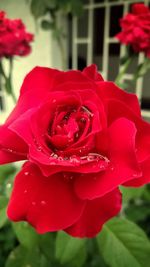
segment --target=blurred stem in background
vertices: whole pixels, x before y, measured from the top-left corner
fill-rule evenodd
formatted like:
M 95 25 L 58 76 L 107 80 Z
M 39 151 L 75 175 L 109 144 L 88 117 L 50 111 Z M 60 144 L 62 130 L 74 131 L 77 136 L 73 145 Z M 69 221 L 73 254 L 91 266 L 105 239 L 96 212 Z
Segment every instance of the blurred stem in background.
M 126 55 L 121 59 L 120 64 L 120 71 L 117 76 L 115 80 L 115 83 L 120 87 L 124 89 L 127 89 L 128 87 L 128 83 L 123 80 L 125 80 L 125 76 L 131 64 L 132 64 L 135 57 L 135 53 L 134 55 L 130 55 L 129 52 L 128 47 L 126 47 Z M 133 74 L 133 78 L 131 82 L 131 84 L 134 88 L 136 84 L 136 83 L 139 78 L 144 76 L 150 69 L 150 58 L 145 57 L 144 60 L 144 62 L 138 65 Z
M 83 0 L 66 0 L 62 1 L 58 0 L 31 0 L 30 2 L 29 0 L 30 6 L 30 10 L 36 21 L 40 21 L 40 25 L 43 30 L 51 31 L 53 35 L 53 37 L 56 41 L 57 42 L 61 57 L 62 65 L 62 69 L 65 70 L 67 69 L 67 55 L 65 49 L 65 41 L 67 36 L 66 27 L 62 25 L 61 21 L 60 23 L 59 24 L 59 19 L 61 20 L 61 16 L 63 21 L 63 16 L 67 17 L 70 14 L 76 16 L 81 16 L 83 12 Z M 57 51 L 54 52 L 57 53 Z
M 16 99 L 17 100 L 15 95 L 14 92 L 12 84 L 12 80 L 13 64 L 13 58 L 11 57 L 7 59 L 9 63 L 9 71 L 8 76 L 5 72 L 2 60 L 0 60 L 0 74 L 2 78 L 1 80 L 0 78 L 1 82 L 1 86 L 0 84 L 2 90 L 4 90 L 5 89 L 7 93 L 11 96 L 14 102 L 15 103 L 16 103 Z M 3 86 L 3 79 L 4 81 L 4 89 Z

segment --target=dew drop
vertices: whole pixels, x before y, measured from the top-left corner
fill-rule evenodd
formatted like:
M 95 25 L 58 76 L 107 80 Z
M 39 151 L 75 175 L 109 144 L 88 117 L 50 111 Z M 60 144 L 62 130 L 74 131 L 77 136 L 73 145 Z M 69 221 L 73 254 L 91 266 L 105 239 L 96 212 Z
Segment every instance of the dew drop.
M 37 149 L 38 151 L 42 151 L 42 147 L 40 146 L 38 146 Z
M 33 201 L 32 204 L 34 207 L 36 204 L 36 202 Z
M 102 171 L 103 169 L 104 171 L 105 167 L 104 165 L 100 165 L 99 167 Z
M 11 149 L 7 149 L 7 151 L 12 153 L 14 151 Z
M 53 99 L 52 103 L 56 103 L 56 99 Z
M 64 157 L 64 160 L 69 160 L 69 158 L 68 157 Z
M 82 107 L 82 108 L 84 111 L 85 112 L 91 117 L 95 116 L 93 114 L 87 107 L 83 106 Z
M 85 123 L 86 121 L 86 119 L 85 118 L 81 118 L 80 121 L 80 122 Z
M 53 165 L 52 166 L 57 164 L 55 163 L 57 162 L 52 161 L 54 162 L 50 162 L 49 165 Z M 51 158 L 50 157 L 50 159 L 51 159 Z
M 137 178 L 141 175 L 138 173 L 134 173 L 133 176 L 135 178 Z
M 108 158 L 102 155 L 95 153 L 89 153 L 87 157 L 87 160 L 90 161 L 96 160 L 99 161 L 100 160 L 104 160 L 105 162 L 109 162 Z
M 78 138 L 79 137 L 79 133 L 76 133 L 75 136 L 75 138 Z
M 76 156 L 72 156 L 71 158 L 70 156 L 70 162 L 73 163 L 80 163 L 79 157 L 78 159 Z
M 65 172 L 63 175 L 63 176 L 65 180 L 68 180 L 68 176 Z
M 25 172 L 24 175 L 27 176 L 29 175 L 29 172 Z
M 58 159 L 59 161 L 63 161 L 64 160 L 63 157 L 59 156 Z
M 24 194 L 28 193 L 27 192 L 27 190 L 24 190 Z
M 46 201 L 42 200 L 41 203 L 41 205 L 44 205 L 42 206 L 46 205 Z
M 54 153 L 53 152 L 50 156 L 55 159 L 59 158 L 58 157 L 58 155 Z
M 74 176 L 69 173 L 63 173 L 63 176 L 66 181 L 73 180 Z

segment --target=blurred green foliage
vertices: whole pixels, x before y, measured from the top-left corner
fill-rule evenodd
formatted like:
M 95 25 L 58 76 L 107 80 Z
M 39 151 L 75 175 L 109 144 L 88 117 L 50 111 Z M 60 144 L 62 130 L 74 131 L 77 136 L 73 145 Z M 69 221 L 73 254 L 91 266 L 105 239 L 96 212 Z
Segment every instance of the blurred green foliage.
M 70 14 L 73 15 L 77 16 L 81 16 L 83 12 L 83 0 L 30 0 L 27 2 L 29 2 L 31 13 L 35 19 L 36 23 L 40 25 L 42 29 L 47 31 L 48 30 L 52 32 L 53 39 L 55 39 L 58 45 L 58 47 L 60 51 L 62 63 L 62 69 L 66 70 L 67 66 L 67 59 L 65 54 L 64 41 L 64 40 L 66 36 L 66 29 L 60 19 L 61 16 L 65 16 L 65 17 Z
M 120 187 L 123 194 L 123 209 L 121 214 L 122 215 L 111 220 L 104 226 L 102 231 L 96 238 L 90 239 L 80 239 L 74 238 L 61 231 L 57 233 L 49 233 L 42 235 L 38 235 L 32 227 L 25 222 L 13 223 L 7 220 L 6 209 L 13 184 L 14 177 L 17 171 L 16 167 L 11 164 L 9 165 L 0 167 L 0 249 L 0 267 L 119 267 L 149 267 L 150 257 L 150 223 L 150 185 L 145 186 L 137 189 Z

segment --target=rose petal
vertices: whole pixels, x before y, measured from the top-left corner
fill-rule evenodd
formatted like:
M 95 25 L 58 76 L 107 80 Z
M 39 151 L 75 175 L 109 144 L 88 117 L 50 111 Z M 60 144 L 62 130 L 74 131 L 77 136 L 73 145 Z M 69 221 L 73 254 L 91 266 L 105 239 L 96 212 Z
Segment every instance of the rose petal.
M 85 205 L 85 201 L 78 199 L 73 190 L 72 180 L 64 180 L 62 173 L 49 177 L 44 177 L 41 173 L 39 169 L 34 165 L 29 163 L 25 165 L 21 171 L 16 177 L 13 190 L 9 204 L 7 212 L 9 218 L 14 221 L 26 220 L 27 221 L 36 228 L 39 233 L 44 233 L 50 231 L 56 231 L 68 227 L 77 221 L 81 215 L 83 211 Z
M 84 67 L 83 74 L 84 74 L 89 78 L 94 81 L 103 81 L 103 78 L 100 74 L 97 69 L 97 66 L 94 64 L 93 64 L 89 66 L 85 68 Z
M 143 4 L 145 3 L 135 3 L 137 4 L 133 4 L 132 7 L 132 13 L 136 15 L 138 15 L 150 13 L 149 8 L 145 5 Z
M 104 82 L 97 83 L 98 87 L 97 92 L 100 96 L 104 102 L 112 99 L 117 100 L 123 102 L 123 104 L 127 105 L 128 108 L 132 110 L 132 112 L 137 114 L 137 116 L 141 117 L 140 105 L 139 104 L 137 96 L 134 94 L 128 93 L 121 89 L 116 85 L 112 82 L 108 82 L 104 81 Z M 115 107 L 115 111 L 117 115 L 116 109 Z
M 110 166 L 106 170 L 99 173 L 93 175 L 89 174 L 85 174 L 81 177 L 76 178 L 75 185 L 75 190 L 78 196 L 83 199 L 93 199 L 102 196 L 111 191 L 120 185 L 136 177 L 136 178 L 141 177 L 142 174 L 137 161 L 135 151 L 135 141 L 136 129 L 133 123 L 124 118 L 122 118 L 117 120 L 113 123 L 109 129 L 109 142 L 110 159 L 109 157 L 110 162 Z
M 80 88 L 81 86 L 82 82 L 84 87 L 84 83 L 91 82 L 91 79 L 84 75 L 81 71 L 75 70 L 69 70 L 71 71 L 63 72 L 63 71 L 61 72 L 57 75 L 57 79 L 55 79 L 53 85 L 53 89 L 56 90 L 56 89 L 59 85 L 62 86 L 64 86 L 62 85 L 69 82 L 74 83 L 78 83 L 79 80 L 80 84 Z
M 102 228 L 103 224 L 113 217 L 117 215 L 120 212 L 121 208 L 121 194 L 118 189 L 115 189 L 115 190 L 111 192 L 100 198 L 95 199 L 91 201 L 88 201 L 84 210 L 79 220 L 73 225 L 66 229 L 65 230 L 66 232 L 75 237 L 81 237 L 79 238 L 86 237 L 91 238 L 95 236 Z
M 8 129 L 6 125 L 2 125 L 1 127 L 0 125 L 0 137 L 1 135 L 0 142 L 0 164 L 4 164 L 6 163 L 13 162 L 25 159 L 28 151 L 28 147 L 22 139 L 10 130 Z
M 110 125 L 112 122 L 120 117 L 124 117 L 134 122 L 135 125 L 137 130 L 136 140 L 136 144 L 137 154 L 138 161 L 142 161 L 146 159 L 146 158 L 150 156 L 150 124 L 146 122 L 142 119 L 135 115 L 131 109 L 130 109 L 124 104 L 117 100 L 113 99 L 114 100 L 109 100 L 107 104 L 107 110 L 108 124 Z M 117 108 L 117 113 L 116 110 L 116 106 Z
M 6 122 L 8 124 L 9 124 L 16 119 L 23 113 L 29 109 L 35 107 L 37 107 L 41 102 L 42 104 L 43 99 L 46 99 L 47 94 L 51 91 L 55 77 L 59 72 L 58 70 L 41 67 L 36 67 L 26 76 L 23 83 L 21 88 L 19 100 L 18 100 L 17 104 L 9 116 Z
M 150 156 L 148 159 L 140 163 L 140 165 L 142 172 L 142 177 L 135 179 L 132 180 L 125 183 L 124 186 L 126 186 L 137 187 L 142 186 L 146 184 L 150 183 Z

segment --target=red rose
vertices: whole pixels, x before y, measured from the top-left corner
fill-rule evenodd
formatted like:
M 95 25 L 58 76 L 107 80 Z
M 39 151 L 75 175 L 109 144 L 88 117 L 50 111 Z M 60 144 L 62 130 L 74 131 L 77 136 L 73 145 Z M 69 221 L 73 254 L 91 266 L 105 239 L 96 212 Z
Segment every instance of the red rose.
M 140 4 L 136 4 L 132 5 L 132 9 L 131 13 L 127 14 L 124 18 L 120 20 L 120 25 L 122 29 L 122 31 L 118 34 L 116 36 L 120 41 L 122 43 L 132 46 L 135 52 L 144 52 L 146 56 L 150 57 L 150 12 L 149 8 L 144 5 L 139 3 Z
M 29 33 L 26 32 L 25 26 L 21 20 L 20 19 L 14 20 L 7 19 L 5 16 L 5 14 L 2 10 L 0 13 L 0 57 L 9 57 L 17 55 L 20 56 L 24 56 L 30 53 L 31 49 L 30 44 L 33 40 L 33 34 Z
M 5 123 L 0 129 L 0 164 L 21 160 L 29 160 L 23 166 L 21 171 L 16 178 L 8 209 L 8 215 L 11 220 L 16 221 L 25 220 L 35 227 L 39 233 L 50 231 L 64 230 L 73 236 L 84 237 L 92 237 L 100 231 L 104 223 L 119 212 L 121 207 L 121 195 L 118 188 L 121 184 L 137 186 L 150 182 L 150 125 L 142 120 L 138 101 L 136 96 L 125 92 L 117 87 L 114 83 L 105 81 L 97 72 L 95 64 L 83 69 L 83 72 L 77 71 L 64 72 L 47 68 L 37 67 L 27 75 L 22 86 L 20 96 L 17 104 Z

